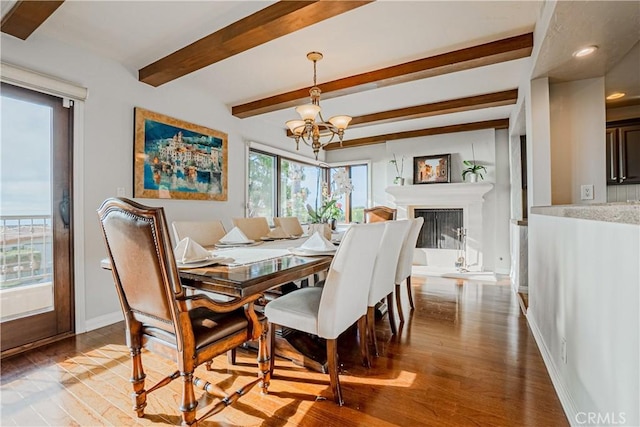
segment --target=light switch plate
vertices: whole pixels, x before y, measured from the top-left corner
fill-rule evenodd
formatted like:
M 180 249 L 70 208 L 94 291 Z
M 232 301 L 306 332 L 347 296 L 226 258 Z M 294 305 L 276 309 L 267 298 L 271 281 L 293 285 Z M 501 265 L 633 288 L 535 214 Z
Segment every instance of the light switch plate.
M 125 188 L 123 187 L 117 187 L 117 197 L 124 197 L 125 195 Z
M 592 185 L 582 185 L 581 188 L 581 200 L 593 200 L 594 198 L 594 186 Z

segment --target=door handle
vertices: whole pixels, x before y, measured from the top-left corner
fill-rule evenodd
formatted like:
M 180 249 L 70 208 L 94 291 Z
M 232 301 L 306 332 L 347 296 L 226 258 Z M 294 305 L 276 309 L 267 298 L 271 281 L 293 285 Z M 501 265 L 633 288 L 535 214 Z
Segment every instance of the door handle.
M 626 178 L 626 172 L 625 168 L 626 162 L 626 156 L 624 144 L 620 141 L 618 142 L 619 162 L 619 169 L 618 171 L 620 175 L 619 183 L 622 183 Z
M 64 228 L 68 229 L 70 221 L 70 204 L 68 190 L 64 190 L 62 199 L 59 205 L 59 210 L 62 221 L 64 225 Z
M 610 148 L 610 179 L 613 181 L 617 181 L 617 175 L 615 169 L 615 144 L 611 141 Z

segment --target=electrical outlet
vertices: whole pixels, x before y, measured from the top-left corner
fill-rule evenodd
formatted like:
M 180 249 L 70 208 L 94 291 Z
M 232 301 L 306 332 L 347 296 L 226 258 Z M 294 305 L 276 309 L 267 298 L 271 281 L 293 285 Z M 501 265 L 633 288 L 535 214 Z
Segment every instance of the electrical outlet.
M 593 200 L 594 198 L 594 185 L 582 185 L 581 188 L 581 200 Z
M 117 187 L 117 197 L 124 197 L 125 195 L 125 188 L 123 187 Z
M 566 364 L 567 362 L 567 350 L 566 339 L 564 338 L 562 338 L 561 345 L 561 358 L 563 363 Z

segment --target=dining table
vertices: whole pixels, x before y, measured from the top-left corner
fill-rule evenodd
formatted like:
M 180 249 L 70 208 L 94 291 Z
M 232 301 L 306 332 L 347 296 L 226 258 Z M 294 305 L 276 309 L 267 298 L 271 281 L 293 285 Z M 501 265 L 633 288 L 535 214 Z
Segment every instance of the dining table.
M 195 267 L 178 265 L 182 286 L 192 290 L 231 298 L 244 297 L 261 294 L 274 298 L 281 292 L 278 288 L 293 282 L 298 282 L 297 286 L 306 286 L 308 278 L 328 270 L 334 256 L 328 254 L 304 256 L 292 254 L 291 249 L 302 245 L 307 238 L 300 238 L 293 240 L 289 239 L 259 242 L 255 245 L 243 247 L 218 248 L 208 247 L 217 258 L 222 258 L 221 263 Z M 296 364 L 321 372 L 327 372 L 326 357 L 324 346 L 317 339 L 293 330 L 279 330 L 276 335 L 276 343 L 275 354 L 293 361 Z M 102 268 L 111 269 L 108 258 L 101 261 Z M 266 304 L 269 298 L 263 298 Z
M 227 262 L 231 265 L 217 264 L 201 268 L 187 269 L 180 269 L 180 275 L 183 286 L 194 290 L 224 295 L 230 297 L 243 297 L 259 294 L 265 295 L 261 302 L 265 304 L 270 300 L 299 286 L 306 286 L 320 275 L 321 276 L 329 269 L 333 255 L 323 255 L 303 256 L 293 254 L 294 248 L 300 247 L 308 237 L 259 242 L 256 246 L 224 249 L 218 249 L 213 252 L 216 256 L 226 257 L 231 255 L 231 260 L 239 261 L 239 265 Z M 319 338 L 291 329 L 283 328 L 277 330 L 274 352 L 277 356 L 285 358 L 300 366 L 320 372 L 327 373 L 326 348 Z M 245 347 L 255 347 L 254 343 L 247 343 Z M 260 311 L 259 305 L 255 308 Z

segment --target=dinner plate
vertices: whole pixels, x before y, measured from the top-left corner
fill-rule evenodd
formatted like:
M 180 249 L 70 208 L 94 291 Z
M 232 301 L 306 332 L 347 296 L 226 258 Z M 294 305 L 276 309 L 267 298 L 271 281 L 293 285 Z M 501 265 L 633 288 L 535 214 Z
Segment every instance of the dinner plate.
M 294 240 L 300 237 L 289 236 L 291 237 L 271 237 L 265 236 L 260 238 L 263 241 L 268 241 L 287 240 Z
M 311 250 L 292 247 L 293 248 L 289 248 L 289 250 L 292 254 L 300 256 L 319 256 L 334 255 L 336 251 L 336 249 L 327 251 L 317 251 Z
M 252 242 L 242 243 L 241 242 L 235 243 L 227 243 L 219 242 L 215 244 L 215 247 L 220 248 L 228 248 L 241 247 L 245 247 L 257 245 L 262 243 L 263 242 L 250 241 Z
M 195 262 L 183 263 L 176 261 L 177 265 L 179 269 L 187 269 L 198 268 L 214 264 L 225 259 L 222 257 L 213 257 L 209 258 Z

